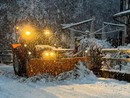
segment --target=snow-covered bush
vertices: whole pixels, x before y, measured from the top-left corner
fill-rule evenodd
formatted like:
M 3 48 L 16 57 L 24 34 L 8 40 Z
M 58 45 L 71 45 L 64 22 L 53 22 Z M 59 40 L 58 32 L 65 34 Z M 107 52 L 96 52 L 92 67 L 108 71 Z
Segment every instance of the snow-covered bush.
M 80 41 L 80 45 L 79 49 L 83 49 L 88 48 L 91 46 L 95 46 L 94 45 L 101 48 L 108 48 L 112 47 L 110 43 L 105 40 L 100 40 L 93 38 L 85 38 Z
M 76 64 L 74 69 L 70 71 L 65 72 L 60 74 L 55 77 L 49 78 L 51 79 L 45 78 L 48 80 L 58 81 L 56 82 L 60 81 L 76 81 L 76 80 L 80 81 L 84 80 L 89 81 L 93 81 L 97 79 L 97 78 L 93 73 L 93 72 L 89 70 L 83 62 L 78 62 L 80 63 Z
M 102 52 L 100 47 L 93 45 L 95 46 L 91 46 L 89 52 L 90 50 L 89 54 L 90 58 L 90 63 L 92 64 L 92 68 L 91 69 L 96 73 L 94 74 L 98 74 L 100 69 L 101 69 L 102 63 Z
M 85 50 L 85 54 L 88 56 L 90 56 L 90 62 L 93 66 L 92 70 L 93 68 L 95 70 L 96 68 L 97 71 L 101 68 L 102 64 L 101 56 L 102 57 L 103 56 L 102 53 L 101 49 L 104 48 L 111 48 L 112 47 L 109 42 L 108 42 L 105 40 L 100 40 L 93 38 L 84 38 L 80 40 L 80 44 L 78 52 L 79 51 L 83 50 L 82 51 L 84 52 Z
M 95 80 L 96 78 L 96 77 L 93 73 L 93 72 L 89 70 L 83 62 L 78 62 L 80 63 L 76 64 L 74 70 L 67 72 L 62 73 L 57 76 L 56 79 L 57 80 L 76 80 L 76 79 L 80 80 L 84 79 L 89 80 Z

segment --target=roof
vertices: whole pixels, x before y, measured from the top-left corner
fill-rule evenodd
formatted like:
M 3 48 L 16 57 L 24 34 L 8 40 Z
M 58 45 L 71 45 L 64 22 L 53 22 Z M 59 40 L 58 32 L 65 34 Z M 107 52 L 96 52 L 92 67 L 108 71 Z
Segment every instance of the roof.
M 36 50 L 38 50 L 49 49 L 53 50 L 54 47 L 47 45 L 36 45 L 35 48 L 36 46 Z
M 40 50 L 49 49 L 56 51 L 73 51 L 73 49 L 60 48 L 56 48 L 52 46 L 48 45 L 36 45 L 35 48 L 36 46 L 36 50 Z
M 119 17 L 120 17 L 128 15 L 130 15 L 130 10 L 125 10 L 127 11 L 123 11 L 113 15 L 113 17 L 116 17 L 114 18 Z
M 86 20 L 80 22 L 67 24 L 61 24 L 62 28 L 63 29 L 70 28 L 74 26 L 75 26 L 89 22 L 93 20 L 93 18 Z

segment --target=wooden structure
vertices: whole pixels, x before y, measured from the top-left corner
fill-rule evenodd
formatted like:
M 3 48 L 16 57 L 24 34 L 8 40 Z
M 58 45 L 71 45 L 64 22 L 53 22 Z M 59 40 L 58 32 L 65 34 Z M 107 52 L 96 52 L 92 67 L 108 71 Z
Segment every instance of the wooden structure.
M 108 78 L 113 78 L 119 80 L 121 80 L 130 82 L 130 73 L 126 73 L 118 71 L 119 70 L 116 71 L 108 69 L 100 69 L 100 73 L 99 71 L 101 77 Z M 119 55 L 120 55 L 126 53 L 130 53 L 130 49 L 102 49 L 102 52 L 105 53 L 111 53 L 112 54 L 117 53 L 118 55 L 117 57 L 119 56 L 120 57 Z M 108 61 L 112 61 L 121 62 L 121 61 L 130 62 L 130 58 L 120 58 L 107 57 L 102 57 L 102 60 Z M 121 66 L 123 65 L 120 65 L 120 69 L 121 71 Z
M 116 15 L 113 15 L 114 20 L 115 20 L 121 23 L 126 25 L 125 32 L 123 35 L 123 41 L 126 43 L 130 43 L 130 0 L 120 0 L 120 12 L 115 14 Z
M 78 32 L 81 36 L 81 34 L 91 37 L 89 38 L 95 38 L 94 29 L 94 23 L 95 19 L 93 16 L 93 18 L 86 20 L 81 21 L 76 23 L 65 24 L 61 24 L 63 30 L 69 30 L 70 31 L 69 35 L 70 33 L 70 37 L 67 41 L 69 45 L 68 46 L 70 45 L 70 47 L 75 47 L 73 46 L 75 42 L 75 36 L 76 34 L 74 33 Z M 90 23 L 90 31 L 87 30 L 83 31 L 75 29 L 73 28 L 77 26 L 78 28 L 78 26 L 84 24 L 88 24 L 86 23 Z
M 120 45 L 124 44 L 123 40 L 122 39 L 123 36 L 121 35 L 124 35 L 125 29 L 125 25 L 123 24 L 118 24 L 106 22 L 103 22 L 102 27 L 103 27 L 102 30 L 102 39 L 104 40 L 108 38 L 107 35 L 107 34 L 111 35 L 109 34 L 116 33 L 117 34 L 116 38 L 118 39 L 118 44 L 119 46 L 119 41 L 121 40 L 120 44 L 121 42 L 122 44 Z M 115 27 L 117 28 L 106 32 L 105 29 L 106 28 L 111 27 L 109 26 L 114 27 Z
M 109 61 L 107 60 L 112 61 L 117 61 L 115 62 L 121 61 L 130 62 L 130 58 L 128 57 L 123 57 L 122 59 L 121 55 L 126 53 L 130 53 L 130 49 L 117 49 L 113 48 L 115 49 L 102 49 L 103 54 L 104 53 L 108 53 L 112 54 L 117 53 L 116 57 L 102 57 L 103 62 L 104 61 Z M 121 68 L 120 69 L 121 71 Z
M 121 53 L 130 53 L 130 49 L 102 49 L 102 52 L 107 53 L 112 53 L 110 54 L 117 53 L 118 54 L 117 57 L 121 55 Z M 118 58 L 106 57 L 102 57 L 102 59 L 109 60 L 123 61 L 130 62 L 130 58 Z

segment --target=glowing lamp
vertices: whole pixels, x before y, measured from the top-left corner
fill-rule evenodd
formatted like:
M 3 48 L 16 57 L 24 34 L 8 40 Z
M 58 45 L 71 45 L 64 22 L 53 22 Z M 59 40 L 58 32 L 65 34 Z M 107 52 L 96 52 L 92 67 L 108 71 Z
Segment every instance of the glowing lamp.
M 29 35 L 32 34 L 28 31 L 27 30 L 25 34 L 27 35 Z
M 51 51 L 50 55 L 53 56 L 54 55 Z
M 47 56 L 50 54 L 47 52 L 44 54 Z
M 19 27 L 17 25 L 16 30 L 19 30 Z
M 85 53 L 88 53 L 88 50 L 85 50 Z
M 24 47 L 27 47 L 26 43 L 25 45 L 24 43 Z
M 31 52 L 28 52 L 29 55 L 31 55 Z
M 47 29 L 45 32 L 46 35 L 49 35 L 50 33 Z

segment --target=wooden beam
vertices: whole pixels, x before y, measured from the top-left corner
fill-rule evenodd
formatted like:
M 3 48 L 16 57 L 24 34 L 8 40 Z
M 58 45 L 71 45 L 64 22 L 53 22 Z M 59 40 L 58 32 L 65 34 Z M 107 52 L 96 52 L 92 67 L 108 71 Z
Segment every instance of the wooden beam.
M 116 52 L 129 53 L 130 53 L 130 49 L 102 49 L 102 52 L 107 52 L 111 53 Z
M 130 58 L 114 58 L 106 57 L 102 57 L 102 60 L 108 60 L 117 61 L 121 61 L 130 62 Z

